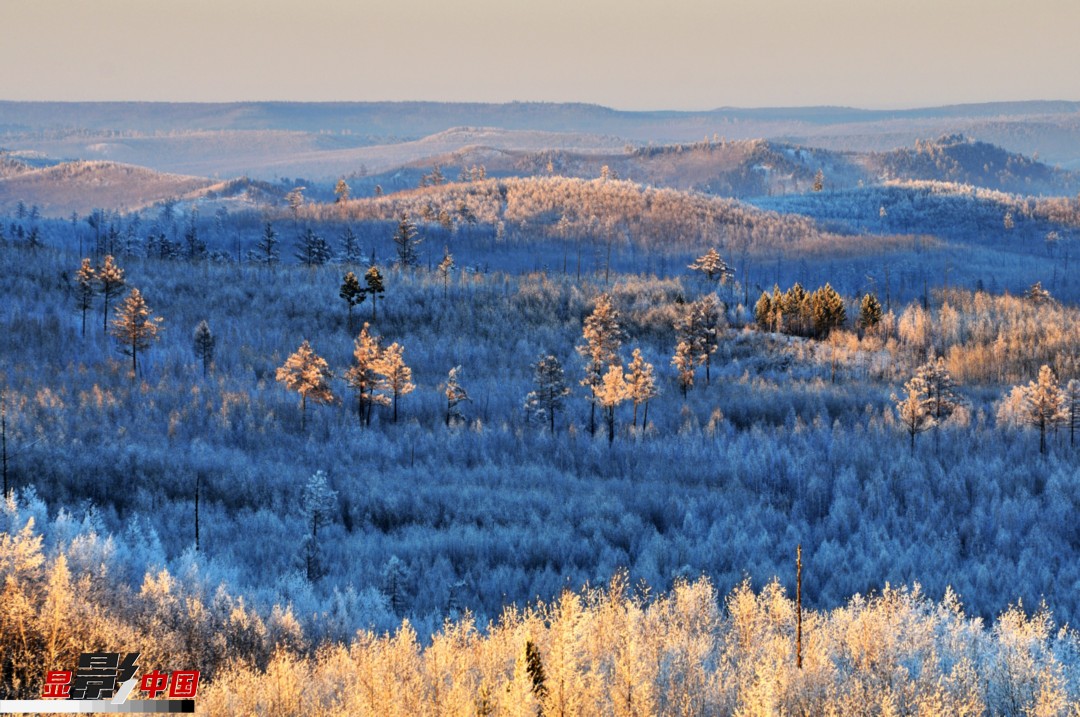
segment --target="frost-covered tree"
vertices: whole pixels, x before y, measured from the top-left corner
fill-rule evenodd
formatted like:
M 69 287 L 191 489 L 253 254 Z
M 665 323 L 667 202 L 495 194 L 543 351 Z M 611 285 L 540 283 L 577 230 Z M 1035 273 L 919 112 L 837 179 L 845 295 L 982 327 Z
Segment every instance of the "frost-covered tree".
M 717 281 L 724 282 L 732 275 L 732 271 L 722 258 L 715 248 L 710 248 L 704 255 L 695 260 L 692 264 L 688 265 L 689 269 L 703 273 L 708 281 Z
M 819 192 L 823 191 L 824 187 L 824 182 L 825 180 L 823 171 L 820 167 L 815 174 L 813 181 L 812 188 L 813 192 Z
M 111 330 L 112 335 L 117 339 L 120 351 L 132 358 L 132 370 L 133 378 L 137 371 L 137 357 L 139 352 L 148 349 L 157 336 L 161 326 L 162 319 L 154 316 L 137 288 L 132 288 L 129 295 L 121 305 L 117 307 Z
M 1075 445 L 1075 436 L 1078 428 L 1080 428 L 1080 382 L 1076 379 L 1070 379 L 1066 385 L 1064 390 L 1065 396 L 1067 417 L 1070 433 L 1070 446 Z
M 258 263 L 270 267 L 276 265 L 280 259 L 280 253 L 278 247 L 277 233 L 273 227 L 272 223 L 267 221 L 264 226 L 262 235 L 256 244 L 256 248 L 251 253 L 249 257 L 253 263 Z
M 926 385 L 922 378 L 916 375 L 904 385 L 906 393 L 902 400 L 894 393 L 891 397 L 896 404 L 897 415 L 910 437 L 910 451 L 914 452 L 915 438 L 918 434 L 930 429 L 935 425 L 935 420 L 931 410 Z
M 755 305 L 754 312 L 755 320 L 760 330 L 767 331 L 772 328 L 774 321 L 774 309 L 772 299 L 767 291 L 763 291 Z
M 417 248 L 420 242 L 416 226 L 405 212 L 400 217 L 398 227 L 393 236 L 393 241 L 396 247 L 400 266 L 404 269 L 416 265 L 419 260 Z
M 377 297 L 385 292 L 384 279 L 378 267 L 372 264 L 365 274 L 366 292 L 371 295 L 372 303 L 372 322 L 377 319 L 376 303 Z
M 618 406 L 632 397 L 629 388 L 625 380 L 623 367 L 617 363 L 609 366 L 599 386 L 593 386 L 594 401 L 601 407 L 604 412 L 608 430 L 609 443 L 613 442 L 615 429 L 615 411 Z
M 352 332 L 352 320 L 353 308 L 364 301 L 366 297 L 366 290 L 361 286 L 357 277 L 351 270 L 344 275 L 342 283 L 339 290 L 339 297 L 346 302 L 348 309 L 348 316 L 347 323 L 349 331 Z
M 783 318 L 783 324 L 780 330 L 802 336 L 809 336 L 811 332 L 812 320 L 812 311 L 811 298 L 801 284 L 797 282 L 784 293 L 782 305 L 780 312 Z M 774 296 L 774 311 L 776 301 Z
M 107 254 L 102 265 L 96 269 L 96 273 L 99 286 L 98 291 L 103 297 L 103 329 L 108 330 L 108 312 L 110 301 L 121 294 L 125 286 L 124 271 L 115 262 L 113 256 Z
M 585 320 L 583 326 L 583 336 L 584 342 L 577 347 L 577 352 L 586 359 L 585 375 L 580 384 L 588 389 L 591 409 L 590 414 L 590 434 L 595 433 L 595 425 L 596 389 L 601 385 L 605 371 L 609 366 L 620 364 L 618 352 L 622 345 L 623 333 L 619 323 L 619 313 L 614 307 L 611 295 L 602 293 L 597 299 L 593 312 Z
M 722 327 L 722 306 L 715 294 L 710 293 L 693 302 L 692 310 L 696 316 L 695 322 L 698 333 L 698 339 L 696 343 L 700 350 L 699 362 L 704 364 L 706 372 L 706 385 L 710 385 L 711 377 L 711 356 L 718 350 L 720 334 Z
M 276 380 L 284 384 L 287 389 L 300 393 L 302 414 L 301 431 L 306 430 L 306 407 L 309 400 L 316 404 L 331 404 L 335 398 L 329 384 L 329 380 L 333 375 L 326 361 L 313 351 L 308 341 L 304 340 L 300 346 L 276 372 Z
M 676 368 L 679 385 L 685 400 L 689 388 L 693 387 L 696 364 L 694 349 L 686 340 L 678 342 L 671 364 Z
M 349 185 L 345 182 L 344 178 L 339 178 L 335 186 L 334 192 L 335 196 L 335 203 L 343 207 L 349 200 L 351 191 Z
M 193 346 L 196 357 L 201 361 L 203 370 L 203 375 L 206 376 L 209 368 L 213 361 L 216 340 L 206 320 L 202 320 L 195 329 L 193 335 Z
M 459 378 L 462 368 L 459 364 L 450 370 L 444 388 L 444 392 L 447 402 L 445 421 L 446 425 L 450 426 L 452 420 L 462 419 L 461 414 L 457 407 L 463 402 L 471 400 L 464 388 L 460 384 Z
M 860 305 L 860 312 L 858 322 L 858 326 L 865 332 L 872 332 L 881 322 L 883 318 L 883 313 L 881 304 L 875 295 L 871 293 L 866 293 L 863 298 Z
M 302 186 L 298 186 L 289 191 L 285 196 L 285 200 L 293 214 L 294 221 L 294 225 L 298 223 L 299 214 L 302 209 L 305 202 L 304 192 L 306 187 Z
M 846 320 L 846 311 L 843 299 L 827 282 L 824 287 L 820 288 L 811 295 L 811 303 L 812 319 L 814 330 L 814 334 L 819 338 L 827 337 L 832 330 L 843 327 Z
M 406 365 L 403 359 L 403 347 L 395 342 L 382 351 L 375 363 L 374 370 L 378 377 L 377 389 L 390 396 L 392 404 L 392 420 L 396 424 L 398 416 L 398 402 L 399 398 L 415 390 L 415 385 L 412 381 L 412 369 Z
M 327 477 L 324 471 L 320 470 L 310 477 L 303 491 L 302 504 L 305 519 L 311 530 L 310 534 L 306 534 L 303 543 L 307 579 L 314 582 L 327 573 L 322 561 L 318 535 L 318 528 L 330 520 L 336 506 L 337 493 L 329 487 Z
M 1041 304 L 1049 302 L 1052 300 L 1050 292 L 1043 288 L 1041 282 L 1036 282 L 1031 286 L 1029 287 L 1025 294 L 1025 298 L 1036 304 Z
M 524 407 L 528 415 L 544 421 L 549 425 L 549 430 L 553 434 L 555 430 L 555 415 L 557 410 L 561 410 L 565 397 L 570 394 L 570 389 L 566 384 L 564 371 L 557 357 L 552 354 L 539 358 L 534 367 L 534 382 L 537 388 L 526 396 Z
M 640 349 L 635 348 L 632 353 L 632 359 L 627 368 L 628 374 L 626 378 L 633 406 L 633 426 L 637 428 L 637 417 L 639 405 L 644 405 L 644 412 L 642 422 L 643 427 L 647 426 L 647 417 L 649 402 L 660 394 L 655 381 L 654 366 L 643 359 Z
M 437 268 L 443 280 L 444 286 L 444 300 L 447 295 L 448 291 L 449 278 L 451 273 L 455 267 L 454 259 L 447 246 L 444 246 L 444 256 Z
M 76 305 L 81 312 L 82 326 L 82 336 L 85 337 L 86 325 L 86 313 L 92 306 L 93 299 L 97 292 L 96 281 L 96 273 L 89 258 L 84 258 L 79 269 L 75 275 L 76 285 L 75 283 Z
M 955 383 L 946 367 L 944 357 L 939 356 L 935 358 L 932 353 L 928 361 L 917 369 L 916 374 L 923 382 L 926 389 L 929 409 L 936 422 L 940 423 L 948 419 L 963 401 L 956 391 Z
M 346 372 L 344 377 L 347 383 L 357 394 L 357 409 L 360 422 L 364 425 L 370 425 L 371 411 L 372 405 L 389 405 L 389 398 L 376 392 L 378 381 L 376 369 L 381 353 L 377 337 L 370 335 L 369 324 L 365 323 L 354 343 L 354 363 Z
M 1015 386 L 999 407 L 998 417 L 1000 421 L 1007 423 L 1019 423 L 1033 426 L 1039 430 L 1040 442 L 1040 453 L 1046 454 L 1046 436 L 1047 430 L 1063 425 L 1069 418 L 1066 394 L 1058 385 L 1053 370 L 1047 365 L 1043 365 L 1039 371 L 1038 378 L 1025 386 Z
M 340 236 L 340 251 L 339 260 L 344 263 L 350 265 L 356 265 L 360 263 L 362 258 L 359 241 L 351 227 L 346 226 L 343 230 Z
M 330 246 L 323 237 L 315 233 L 309 226 L 300 237 L 295 254 L 296 259 L 306 266 L 313 267 L 324 265 L 332 258 L 332 251 Z

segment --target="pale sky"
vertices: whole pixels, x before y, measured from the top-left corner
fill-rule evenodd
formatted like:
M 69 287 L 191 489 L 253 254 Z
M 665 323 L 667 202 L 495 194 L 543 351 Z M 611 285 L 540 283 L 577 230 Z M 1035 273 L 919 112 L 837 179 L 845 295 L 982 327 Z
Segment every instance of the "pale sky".
M 180 101 L 291 100 L 581 101 L 625 109 L 704 109 L 722 107 L 833 105 L 890 108 L 1005 100 L 1048 99 L 1080 100 L 1080 0 L 560 0 L 0 0 L 0 100 L 145 100 Z

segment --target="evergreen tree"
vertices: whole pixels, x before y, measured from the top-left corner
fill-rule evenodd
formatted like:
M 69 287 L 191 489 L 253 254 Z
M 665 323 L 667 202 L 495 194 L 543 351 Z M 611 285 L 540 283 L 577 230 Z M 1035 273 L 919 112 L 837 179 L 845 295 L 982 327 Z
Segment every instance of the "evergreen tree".
M 773 326 L 773 309 L 772 300 L 768 292 L 763 291 L 755 306 L 754 313 L 756 322 L 760 330 L 767 331 Z
M 797 281 L 784 295 L 782 310 L 784 330 L 799 336 L 809 336 L 812 322 L 812 310 L 810 296 Z
M 591 409 L 590 416 L 590 434 L 595 434 L 595 411 L 597 390 L 602 384 L 604 373 L 608 367 L 620 363 L 618 352 L 622 343 L 623 333 L 619 323 L 619 315 L 613 304 L 610 294 L 601 294 L 598 298 L 594 310 L 585 320 L 583 326 L 584 343 L 577 347 L 577 352 L 586 359 L 585 376 L 580 383 L 590 391 L 589 397 Z
M 385 292 L 383 276 L 376 265 L 372 264 L 365 274 L 366 292 L 371 295 L 372 301 L 372 321 L 377 320 L 376 303 L 377 297 Z
M 816 173 L 814 177 L 812 188 L 814 192 L 821 192 L 824 188 L 824 175 L 823 170 L 819 168 Z
M 732 271 L 723 260 L 715 248 L 710 248 L 705 255 L 700 257 L 688 266 L 689 269 L 702 272 L 708 281 L 717 281 L 724 282 L 732 275 Z
M 842 327 L 846 321 L 846 311 L 843 300 L 830 284 L 826 283 L 823 287 L 814 292 L 811 298 L 812 319 L 815 337 L 826 338 L 832 330 Z
M 419 260 L 417 249 L 419 242 L 417 228 L 406 213 L 402 213 L 397 230 L 393 236 L 393 240 L 397 250 L 400 265 L 403 269 L 416 265 Z
M 330 520 L 336 505 L 337 493 L 329 487 L 326 474 L 320 470 L 310 477 L 303 491 L 302 502 L 306 523 L 311 526 L 311 533 L 305 536 L 303 547 L 308 581 L 314 582 L 327 573 L 323 564 L 317 535 L 319 527 Z
M 471 400 L 467 393 L 460 384 L 459 379 L 462 368 L 460 365 L 453 368 L 449 371 L 447 382 L 444 387 L 444 392 L 447 402 L 447 406 L 445 418 L 446 425 L 449 427 L 452 420 L 462 419 L 461 414 L 457 407 L 463 402 Z
M 301 397 L 302 420 L 301 431 L 306 430 L 306 405 L 309 400 L 317 404 L 329 404 L 335 400 L 328 382 L 333 375 L 324 359 L 315 354 L 308 341 L 304 340 L 300 346 L 276 372 L 276 380 L 284 384 L 287 389 L 298 392 Z
M 643 359 L 640 349 L 635 348 L 632 353 L 632 359 L 628 367 L 627 383 L 629 388 L 630 398 L 633 403 L 633 426 L 637 428 L 637 415 L 639 405 L 644 404 L 644 413 L 642 421 L 642 428 L 647 427 L 647 415 L 649 402 L 659 394 L 655 380 L 654 367 Z
M 97 279 L 95 270 L 92 266 L 89 258 L 84 258 L 79 269 L 75 274 L 76 282 L 75 290 L 76 294 L 77 308 L 81 311 L 82 323 L 82 336 L 85 337 L 86 323 L 86 313 L 92 306 L 93 298 L 97 292 L 96 283 Z
M 448 291 L 449 276 L 455 267 L 454 259 L 447 246 L 444 246 L 444 256 L 438 267 L 438 271 L 442 276 L 444 284 L 444 300 L 447 295 Z
M 348 385 L 357 392 L 358 417 L 363 425 L 370 425 L 371 407 L 375 405 L 389 405 L 389 398 L 375 392 L 378 382 L 376 370 L 381 353 L 377 338 L 369 334 L 369 324 L 365 323 L 354 343 L 354 363 L 347 371 L 344 376 Z
M 555 432 L 555 413 L 562 408 L 565 397 L 570 394 L 570 388 L 566 385 L 564 371 L 557 357 L 553 355 L 548 355 L 540 358 L 534 366 L 534 382 L 537 388 L 527 395 L 525 401 L 525 409 L 528 415 L 537 417 L 547 422 L 551 433 Z
M 138 352 L 146 350 L 157 337 L 162 319 L 154 317 L 138 289 L 134 287 L 122 305 L 117 307 L 111 333 L 118 341 L 121 352 L 132 357 L 132 373 L 134 378 L 137 370 L 137 358 Z
M 929 410 L 937 423 L 942 422 L 950 417 L 961 404 L 962 400 L 955 390 L 955 384 L 945 365 L 945 359 L 939 356 L 935 358 L 932 351 L 928 361 L 917 369 L 916 375 L 921 379 L 926 388 Z
M 1069 426 L 1070 436 L 1070 446 L 1075 445 L 1075 437 L 1078 427 L 1080 427 L 1080 382 L 1076 379 L 1071 379 L 1067 384 L 1064 391 L 1066 404 L 1067 420 Z
M 395 342 L 382 351 L 374 367 L 375 372 L 379 377 L 377 387 L 386 394 L 390 394 L 392 398 L 393 416 L 392 420 L 396 424 L 398 416 L 398 402 L 399 398 L 413 391 L 416 385 L 412 383 L 412 370 L 403 362 L 403 347 Z
M 1041 282 L 1037 282 L 1029 288 L 1025 294 L 1025 298 L 1036 304 L 1041 304 L 1050 302 L 1052 299 L 1050 292 L 1043 288 Z
M 321 266 L 329 261 L 332 256 L 331 248 L 324 238 L 315 233 L 309 226 L 300 238 L 295 255 L 300 262 L 309 267 Z
M 102 265 L 96 269 L 96 273 L 99 284 L 99 292 L 103 297 L 103 329 L 108 330 L 108 310 L 110 301 L 122 293 L 125 283 L 123 270 L 115 264 L 114 259 L 111 255 L 107 255 Z
M 879 325 L 883 318 L 883 314 L 881 305 L 876 296 L 871 293 L 866 293 L 861 302 L 858 323 L 859 327 L 868 333 L 872 331 Z
M 335 203 L 343 207 L 349 200 L 351 191 L 349 185 L 345 182 L 344 178 L 340 178 L 337 182 L 334 189 L 335 197 Z
M 710 385 L 711 377 L 711 357 L 718 349 L 722 318 L 721 317 L 721 305 L 715 294 L 710 293 L 695 301 L 692 305 L 692 310 L 696 316 L 696 324 L 698 335 L 696 344 L 701 350 L 699 361 L 704 363 L 706 371 L 706 385 Z
M 262 264 L 266 266 L 274 266 L 280 261 L 280 253 L 277 247 L 278 243 L 277 234 L 271 222 L 267 221 L 264 227 L 263 233 L 250 257 L 253 262 Z
M 905 384 L 906 396 L 902 399 L 898 398 L 896 394 L 892 394 L 891 399 L 896 402 L 896 408 L 898 416 L 910 436 L 910 451 L 914 453 L 915 439 L 917 434 L 930 429 L 936 423 L 931 411 L 926 385 L 921 377 L 915 376 Z
M 352 319 L 353 307 L 363 302 L 366 297 L 366 290 L 360 286 L 359 281 L 353 272 L 349 271 L 344 276 L 342 285 L 339 290 L 339 297 L 343 299 L 347 304 L 348 310 L 348 328 L 351 333 L 352 330 Z
M 193 344 L 195 355 L 202 362 L 203 376 L 207 375 L 209 366 L 213 361 L 216 340 L 212 333 L 206 320 L 202 320 L 197 326 L 193 334 Z
M 358 239 L 350 226 L 346 226 L 342 232 L 341 237 L 341 245 L 340 260 L 349 265 L 356 265 L 361 262 L 362 256 Z
M 1039 431 L 1040 439 L 1040 453 L 1046 454 L 1046 431 L 1064 424 L 1069 418 L 1069 413 L 1066 394 L 1057 384 L 1055 375 L 1049 365 L 1043 365 L 1040 369 L 1037 380 L 1031 382 L 1026 386 L 1015 386 L 1002 404 L 999 414 L 999 420 L 1019 422 L 1036 427 Z

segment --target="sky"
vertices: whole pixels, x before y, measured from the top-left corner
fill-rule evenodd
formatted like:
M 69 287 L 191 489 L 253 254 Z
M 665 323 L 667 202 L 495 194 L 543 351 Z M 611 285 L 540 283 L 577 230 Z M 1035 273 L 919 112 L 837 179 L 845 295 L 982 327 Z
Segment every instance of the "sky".
M 1069 0 L 569 0 L 0 0 L 0 100 L 298 101 L 377 101 L 382 100 L 591 102 L 626 110 L 829 105 L 881 108 L 919 107 L 972 102 L 1038 99 L 1080 100 L 1080 1 Z

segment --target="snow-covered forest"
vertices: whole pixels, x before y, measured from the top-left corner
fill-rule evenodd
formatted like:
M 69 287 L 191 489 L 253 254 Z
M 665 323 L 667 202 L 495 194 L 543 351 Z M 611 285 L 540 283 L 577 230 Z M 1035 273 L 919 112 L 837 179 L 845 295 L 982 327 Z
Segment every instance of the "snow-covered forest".
M 320 713 L 453 713 L 464 704 L 481 714 L 690 714 L 853 713 L 1066 714 L 1080 701 L 1080 647 L 1069 625 L 1080 619 L 1080 445 L 1080 312 L 1073 268 L 1078 200 L 1029 199 L 938 184 L 907 183 L 759 199 L 758 206 L 611 179 L 463 179 L 398 193 L 315 203 L 295 188 L 284 203 L 254 211 L 171 201 L 143 213 L 41 218 L 29 206 L 1 221 L 0 260 L 5 505 L 0 521 L 2 688 L 8 695 L 33 695 L 46 668 L 108 637 L 109 649 L 139 648 L 165 666 L 203 666 L 210 686 L 200 710 L 232 712 Z M 803 551 L 804 668 L 794 668 L 795 549 Z M 931 410 L 933 371 L 949 391 Z

